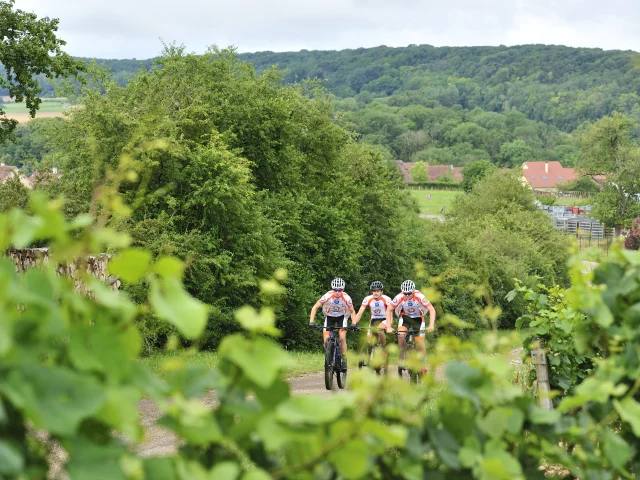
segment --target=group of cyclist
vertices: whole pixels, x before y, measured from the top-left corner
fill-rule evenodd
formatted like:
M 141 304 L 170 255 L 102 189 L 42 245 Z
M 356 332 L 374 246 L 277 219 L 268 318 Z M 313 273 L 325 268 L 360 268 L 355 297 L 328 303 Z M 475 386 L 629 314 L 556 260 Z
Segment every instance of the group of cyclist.
M 434 307 L 416 287 L 412 280 L 405 280 L 401 286 L 401 291 L 392 299 L 384 293 L 384 287 L 381 281 L 374 281 L 370 286 L 370 295 L 364 298 L 359 311 L 355 312 L 352 299 L 345 291 L 345 280 L 336 277 L 331 283 L 332 290 L 325 293 L 314 305 L 310 314 L 310 326 L 314 325 L 317 312 L 321 307 L 325 318 L 324 327 L 341 327 L 339 331 L 342 353 L 347 351 L 346 333 L 348 326 L 348 317 L 351 316 L 352 326 L 356 326 L 360 321 L 366 309 L 370 309 L 370 331 L 377 329 L 379 333 L 379 340 L 382 346 L 386 344 L 386 333 L 393 333 L 393 320 L 394 312 L 398 319 L 397 329 L 398 337 L 398 345 L 401 350 L 405 347 L 407 329 L 421 332 L 415 336 L 416 346 L 423 359 L 427 356 L 424 340 L 425 332 L 430 332 L 434 330 L 436 313 Z M 325 347 L 330 334 L 326 329 L 323 333 Z M 425 317 L 428 312 L 429 318 L 429 325 L 425 326 Z

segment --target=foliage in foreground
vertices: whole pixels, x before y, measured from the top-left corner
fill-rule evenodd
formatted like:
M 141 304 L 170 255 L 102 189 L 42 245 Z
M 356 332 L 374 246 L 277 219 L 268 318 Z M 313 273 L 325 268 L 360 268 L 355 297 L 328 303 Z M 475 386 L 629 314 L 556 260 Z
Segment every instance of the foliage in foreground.
M 543 478 L 542 465 L 560 465 L 584 480 L 640 474 L 637 447 L 640 436 L 640 325 L 636 308 L 640 297 L 640 254 L 614 251 L 611 262 L 598 268 L 591 284 L 576 271 L 568 299 L 584 316 L 586 338 L 576 338 L 576 350 L 587 351 L 594 342 L 603 345 L 603 358 L 595 362 L 592 373 L 572 390 L 552 413 L 540 409 L 529 392 L 510 382 L 511 367 L 502 356 L 484 355 L 455 337 L 439 338 L 425 383 L 414 387 L 392 376 L 378 377 L 367 371 L 352 378 L 351 390 L 328 400 L 311 396 L 292 396 L 281 372 L 292 360 L 269 336 L 278 334 L 272 309 L 242 308 L 235 316 L 246 332 L 227 336 L 220 345 L 218 369 L 213 370 L 169 361 L 165 380 L 154 377 L 136 358 L 143 345 L 134 319 L 148 309 L 190 338 L 198 339 L 204 331 L 207 307 L 187 294 L 180 280 L 182 263 L 169 256 L 154 261 L 145 250 L 125 247 L 130 239 L 102 227 L 86 227 L 92 219 L 82 215 L 68 224 L 55 201 L 47 203 L 37 196 L 31 199 L 32 217 L 16 210 L 0 215 L 0 249 L 23 247 L 35 241 L 49 241 L 57 261 L 78 257 L 111 245 L 122 249 L 111 270 L 130 282 L 144 277 L 151 285 L 146 303 L 137 306 L 124 294 L 116 295 L 94 279 L 82 278 L 93 290 L 92 298 L 75 294 L 71 280 L 55 275 L 53 263 L 18 275 L 11 261 L 0 262 L 0 479 L 46 478 L 48 453 L 54 443 L 62 446 L 70 455 L 64 468 L 72 480 L 100 478 L 119 479 L 198 479 L 221 478 L 255 480 L 289 478 L 461 478 L 500 479 Z M 144 439 L 136 405 L 143 396 L 149 397 L 163 414 L 157 423 L 174 432 L 182 444 L 174 455 L 161 458 L 138 458 L 131 448 Z M 447 361 L 442 395 L 434 400 L 436 365 Z M 212 411 L 200 404 L 197 396 L 215 387 L 219 403 Z M 487 334 L 489 353 L 499 347 L 495 335 Z M 267 282 L 262 287 L 275 294 L 281 290 L 277 283 Z M 463 351 L 471 360 L 465 364 L 450 357 Z

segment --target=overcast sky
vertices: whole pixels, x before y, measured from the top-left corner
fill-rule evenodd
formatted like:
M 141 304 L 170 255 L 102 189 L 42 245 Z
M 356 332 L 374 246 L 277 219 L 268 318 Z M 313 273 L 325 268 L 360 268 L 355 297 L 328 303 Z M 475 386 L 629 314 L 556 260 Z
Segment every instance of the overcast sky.
M 16 0 L 16 8 L 60 19 L 59 36 L 67 42 L 66 52 L 76 56 L 107 58 L 148 58 L 158 55 L 162 48 L 161 40 L 185 45 L 188 51 L 202 53 L 208 45 L 236 46 L 240 52 L 310 50 L 315 49 L 332 50 L 383 45 L 431 44 L 436 46 L 511 45 L 538 43 L 600 48 L 640 50 L 640 6 L 637 0 L 320 0 L 133 0 Z

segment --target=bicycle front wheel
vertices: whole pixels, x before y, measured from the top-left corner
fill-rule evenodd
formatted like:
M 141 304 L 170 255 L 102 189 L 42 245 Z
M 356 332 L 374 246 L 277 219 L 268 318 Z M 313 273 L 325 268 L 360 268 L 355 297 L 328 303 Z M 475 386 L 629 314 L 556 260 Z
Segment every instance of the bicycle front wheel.
M 346 356 L 340 355 L 340 364 L 336 365 L 335 368 L 337 380 L 338 387 L 341 389 L 345 388 L 346 384 L 347 372 L 347 360 Z
M 334 348 L 334 344 L 332 341 L 328 341 L 326 346 L 325 369 L 325 386 L 327 390 L 332 390 L 333 386 L 334 366 L 335 359 Z

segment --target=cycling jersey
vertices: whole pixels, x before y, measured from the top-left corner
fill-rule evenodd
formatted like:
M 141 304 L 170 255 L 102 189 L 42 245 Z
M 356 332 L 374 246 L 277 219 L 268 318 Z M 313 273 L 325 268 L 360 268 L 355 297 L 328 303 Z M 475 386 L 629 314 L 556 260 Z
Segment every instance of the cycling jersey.
M 379 299 L 375 299 L 373 295 L 368 295 L 362 302 L 362 306 L 370 308 L 371 316 L 372 320 L 382 319 L 386 319 L 386 310 L 391 301 L 390 297 L 386 295 L 381 295 Z
M 426 311 L 430 303 L 421 292 L 416 290 L 410 299 L 401 292 L 390 302 L 396 310 L 400 307 L 402 307 L 402 314 L 410 317 L 411 318 L 423 318 Z
M 318 300 L 323 306 L 323 312 L 325 316 L 335 317 L 340 316 L 347 316 L 353 307 L 353 303 L 351 297 L 344 292 L 340 292 L 337 297 L 334 298 L 334 291 L 328 291 Z

